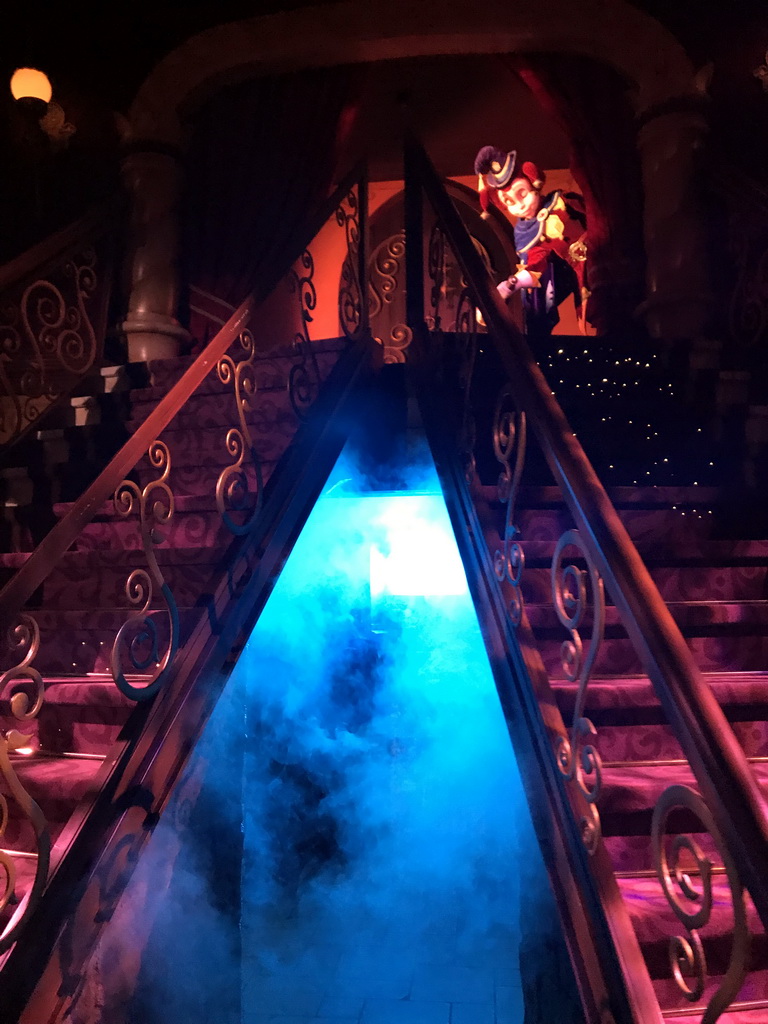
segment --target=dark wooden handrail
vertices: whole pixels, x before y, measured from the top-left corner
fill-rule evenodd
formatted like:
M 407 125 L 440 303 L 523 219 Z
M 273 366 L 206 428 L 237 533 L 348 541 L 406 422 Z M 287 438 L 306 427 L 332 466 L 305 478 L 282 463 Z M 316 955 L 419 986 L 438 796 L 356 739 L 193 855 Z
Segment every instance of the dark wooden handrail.
M 115 227 L 111 220 L 121 213 L 121 201 L 116 197 L 90 208 L 81 218 L 21 253 L 0 267 L 0 294 L 24 278 L 33 274 L 40 275 L 45 273 L 46 269 L 66 252 L 80 246 L 91 238 L 102 237 Z
M 68 513 L 46 536 L 25 563 L 0 591 L 0 636 L 13 626 L 16 616 L 65 553 L 130 471 L 145 454 L 149 446 L 162 432 L 224 354 L 249 320 L 257 304 L 256 298 L 248 296 L 208 345 L 76 502 Z M 286 270 L 295 262 L 345 196 L 363 176 L 363 167 L 359 164 L 347 175 L 306 226 L 287 262 Z
M 527 344 L 493 284 L 431 161 L 419 143 L 412 139 L 406 143 L 406 181 L 416 181 L 424 191 L 450 243 L 476 299 L 509 380 L 514 399 L 535 434 L 589 552 L 618 608 L 623 624 L 688 759 L 702 793 L 737 864 L 743 883 L 749 891 L 764 926 L 768 931 L 768 805 L 732 729 L 700 673 L 677 626 L 581 446 L 571 430 Z

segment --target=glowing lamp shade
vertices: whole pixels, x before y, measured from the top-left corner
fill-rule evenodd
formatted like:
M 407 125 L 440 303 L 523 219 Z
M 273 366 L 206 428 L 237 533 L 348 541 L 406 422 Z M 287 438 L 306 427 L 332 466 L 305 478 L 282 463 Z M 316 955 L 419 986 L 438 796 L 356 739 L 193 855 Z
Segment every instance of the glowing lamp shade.
M 19 68 L 14 72 L 10 84 L 11 92 L 15 100 L 37 100 L 47 105 L 52 95 L 52 88 L 49 80 L 43 72 L 32 68 Z

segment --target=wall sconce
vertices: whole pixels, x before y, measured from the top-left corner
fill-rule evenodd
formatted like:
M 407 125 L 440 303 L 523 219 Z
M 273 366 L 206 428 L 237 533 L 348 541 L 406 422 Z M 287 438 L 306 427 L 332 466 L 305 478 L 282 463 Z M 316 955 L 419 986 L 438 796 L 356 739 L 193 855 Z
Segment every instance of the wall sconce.
M 75 126 L 68 122 L 62 108 L 52 97 L 52 88 L 49 80 L 43 72 L 32 68 L 18 68 L 12 76 L 10 84 L 11 92 L 18 105 L 30 119 L 37 122 L 55 150 L 65 149 L 69 138 L 76 130 Z
M 11 93 L 22 109 L 28 110 L 37 120 L 44 116 L 52 96 L 52 88 L 49 80 L 43 72 L 32 68 L 18 68 L 12 75 L 10 83 Z

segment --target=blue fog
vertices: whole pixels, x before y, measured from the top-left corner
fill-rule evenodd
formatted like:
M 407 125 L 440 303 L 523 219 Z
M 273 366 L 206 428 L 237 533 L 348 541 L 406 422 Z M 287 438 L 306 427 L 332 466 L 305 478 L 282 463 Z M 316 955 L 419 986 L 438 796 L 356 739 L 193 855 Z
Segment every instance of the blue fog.
M 226 996 L 217 996 L 217 1011 L 203 1011 L 212 988 L 230 995 L 242 983 L 242 1022 L 338 1020 L 376 1023 L 461 1020 L 464 1003 L 475 1006 L 467 1021 L 521 1021 L 518 966 L 520 876 L 541 889 L 541 923 L 555 914 L 477 619 L 434 468 L 422 450 L 404 493 L 365 492 L 351 456 L 344 454 L 318 501 L 200 741 L 180 789 L 205 827 L 188 830 L 181 852 L 173 839 L 175 804 L 155 834 L 137 876 L 163 876 L 169 844 L 174 854 L 171 886 L 158 905 L 144 973 L 139 1019 L 153 1021 L 154 1007 L 162 1007 L 162 1020 L 229 1020 Z M 222 842 L 236 848 L 243 843 L 239 920 L 218 891 Z M 212 855 L 205 829 L 218 836 Z

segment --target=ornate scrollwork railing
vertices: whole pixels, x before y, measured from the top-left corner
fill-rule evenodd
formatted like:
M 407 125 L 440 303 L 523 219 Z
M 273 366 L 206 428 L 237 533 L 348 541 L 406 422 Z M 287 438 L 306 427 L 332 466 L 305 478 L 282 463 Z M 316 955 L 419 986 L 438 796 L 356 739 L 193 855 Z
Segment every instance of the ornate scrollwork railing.
M 375 335 L 375 340 L 383 349 L 383 360 L 385 364 L 401 363 L 406 361 L 407 351 L 412 342 L 413 333 L 410 327 L 396 317 L 395 311 L 401 308 L 396 300 L 402 296 L 401 278 L 405 254 L 405 234 L 400 232 L 387 239 L 373 252 L 369 269 L 368 313 Z
M 389 238 L 376 249 L 371 258 L 369 285 L 369 315 L 371 319 L 377 317 L 385 307 L 392 304 L 397 293 L 405 255 L 405 236 L 402 231 Z
M 316 395 L 319 385 L 320 372 L 315 351 L 310 340 L 308 326 L 312 319 L 312 313 L 317 303 L 317 293 L 314 281 L 314 260 L 309 250 L 305 250 L 300 259 L 302 274 L 293 269 L 289 277 L 290 289 L 298 298 L 301 328 L 294 336 L 294 350 L 299 354 L 299 360 L 290 370 L 288 385 L 289 396 L 294 410 L 299 418 L 304 418 Z
M 365 325 L 365 294 L 362 281 L 363 268 L 361 264 L 362 249 L 360 200 L 355 191 L 351 190 L 336 209 L 336 223 L 345 230 L 346 254 L 342 267 L 339 294 L 339 319 L 345 337 L 352 339 L 359 337 Z
M 4 698 L 11 687 L 10 712 L 23 723 L 36 717 L 42 704 L 43 682 L 37 661 L 73 677 L 109 670 L 119 690 L 132 701 L 148 701 L 170 682 L 181 687 L 190 681 L 178 671 L 180 659 L 192 650 L 181 636 L 179 606 L 199 614 L 190 642 L 213 637 L 220 626 L 209 617 L 211 590 L 224 602 L 233 600 L 227 559 L 246 548 L 254 561 L 262 556 L 239 541 L 220 550 L 222 527 L 241 535 L 261 521 L 263 467 L 255 437 L 265 424 L 277 426 L 268 458 L 288 444 L 295 418 L 276 401 L 258 402 L 264 391 L 284 388 L 286 372 L 282 363 L 272 383 L 258 389 L 256 370 L 283 358 L 267 337 L 258 352 L 255 338 L 246 328 L 258 309 L 249 296 L 179 378 L 171 382 L 159 401 L 108 464 L 0 591 L 0 633 L 11 637 L 11 668 L 0 677 L 0 695 Z M 48 876 L 51 852 L 50 834 L 39 806 L 26 793 L 18 766 L 28 739 L 22 728 L 11 728 L 0 740 L 0 954 L 12 944 L 42 897 Z M 302 330 L 296 337 L 302 364 L 294 372 L 291 398 L 304 412 L 330 370 L 330 359 L 319 364 L 307 330 L 316 299 L 311 260 L 305 248 L 328 222 L 356 189 L 357 226 L 345 221 L 360 263 L 359 280 L 365 283 L 365 182 L 360 168 L 351 173 L 307 226 L 300 244 L 290 255 L 304 270 L 292 271 L 301 304 Z M 80 306 L 59 287 L 64 306 L 50 290 L 32 287 L 48 275 L 26 275 L 22 290 L 31 287 L 41 327 L 37 352 L 62 354 L 68 370 L 89 364 L 88 337 L 103 337 L 90 310 L 87 291 L 95 303 L 102 281 L 87 276 L 85 265 L 72 263 L 71 280 L 80 292 Z M 54 599 L 53 616 L 70 607 L 65 581 L 79 568 L 81 558 L 88 565 L 87 598 L 102 601 L 107 607 L 93 608 L 93 620 L 83 623 L 89 639 L 69 638 L 61 632 L 41 653 L 38 620 L 25 610 L 29 601 Z M 189 448 L 200 406 L 192 413 L 191 399 L 202 399 L 216 423 L 232 409 L 224 439 L 230 462 L 222 470 L 220 449 L 190 462 Z M 125 520 L 137 517 L 143 561 L 116 581 L 127 597 L 128 612 L 114 623 L 110 588 L 115 585 L 115 541 L 127 551 L 133 541 L 124 546 Z M 22 885 L 16 862 L 32 853 L 12 850 L 8 830 L 10 802 L 16 820 L 19 812 L 31 825 L 37 844 L 35 872 L 25 871 Z M 368 351 L 362 344 L 343 366 L 338 389 L 344 401 Z M 191 543 L 215 551 L 210 566 L 187 562 L 184 548 Z M 0 350 L 0 386 L 17 371 Z M 231 394 L 220 401 L 221 384 L 231 385 Z M 278 505 L 283 509 L 290 500 L 280 490 Z M 250 565 L 237 577 L 240 585 L 249 575 Z M 365 339 L 364 315 L 356 334 Z M 82 532 L 92 526 L 90 538 L 83 544 Z M 42 587 L 57 572 L 57 584 Z M 84 328 L 83 309 L 89 317 L 90 329 Z M 72 554 L 76 569 L 63 563 Z M 211 388 L 204 386 L 213 374 L 217 379 Z M 169 563 L 176 577 L 171 589 Z
M 562 535 L 553 554 L 551 576 L 553 601 L 559 621 L 571 635 L 561 646 L 562 665 L 565 677 L 578 686 L 570 737 L 558 736 L 556 747 L 557 763 L 564 778 L 575 781 L 590 810 L 580 820 L 582 840 L 591 855 L 596 851 L 601 835 L 600 819 L 597 804 L 601 789 L 602 769 L 600 756 L 596 744 L 597 732 L 591 720 L 584 716 L 587 689 L 604 634 L 605 602 L 603 583 L 577 530 L 569 530 Z M 565 551 L 573 547 L 586 562 L 586 571 L 575 565 L 572 558 L 566 565 Z M 591 634 L 585 647 L 581 631 L 590 607 L 592 612 Z
M 654 819 L 656 840 L 665 832 L 669 812 L 678 805 L 698 815 L 722 852 L 734 909 L 733 950 L 725 979 L 704 1012 L 705 1024 L 712 1024 L 739 991 L 747 958 L 743 892 L 748 891 L 763 927 L 768 927 L 768 875 L 765 870 L 768 829 L 768 812 L 755 775 L 728 722 L 697 667 L 690 650 L 560 408 L 549 385 L 492 282 L 472 241 L 423 149 L 412 139 L 406 147 L 406 209 L 411 211 L 408 239 L 415 254 L 408 278 L 414 283 L 423 264 L 423 200 L 425 195 L 461 267 L 488 330 L 487 344 L 498 373 L 508 380 L 511 398 L 506 450 L 514 451 L 514 438 L 521 428 L 513 416 L 524 415 L 577 529 L 559 538 L 552 568 L 553 596 L 559 620 L 571 634 L 564 648 L 564 673 L 577 688 L 573 722 L 565 735 L 544 660 L 536 647 L 519 595 L 510 601 L 510 619 L 521 618 L 520 649 L 509 658 L 510 678 L 519 679 L 521 658 L 530 684 L 515 707 L 526 713 L 529 701 L 538 703 L 537 736 L 525 750 L 548 781 L 556 771 L 568 783 L 560 804 L 560 787 L 548 807 L 556 824 L 550 833 L 563 840 L 579 867 L 575 871 L 555 855 L 549 863 L 566 905 L 578 885 L 594 909 L 573 912 L 568 924 L 584 938 L 593 924 L 611 931 L 610 939 L 595 938 L 587 951 L 579 947 L 586 969 L 581 976 L 596 1020 L 611 990 L 628 1020 L 660 1016 L 658 998 L 648 974 L 626 969 L 623 964 L 638 963 L 643 953 L 616 878 L 609 851 L 601 840 L 598 804 L 604 776 L 593 722 L 585 716 L 587 690 L 604 629 L 603 580 L 642 670 L 654 688 L 702 796 L 677 788 L 664 797 Z M 672 853 L 656 853 L 664 892 L 689 934 L 672 945 L 672 968 L 682 991 L 692 1000 L 708 994 L 699 933 L 710 914 L 711 872 L 699 846 L 689 837 L 672 838 Z M 503 546 L 496 550 L 495 566 L 498 583 L 514 584 L 520 561 L 515 554 L 514 503 L 502 489 L 506 509 Z M 446 485 L 454 488 L 459 477 L 453 453 L 444 448 Z M 477 529 L 483 525 L 481 515 L 468 517 L 466 545 L 474 553 Z M 436 435 L 439 417 L 448 415 L 446 401 L 427 402 Z M 409 311 L 415 323 L 429 322 L 418 294 Z M 515 492 L 514 455 L 509 456 L 503 486 Z M 765 325 L 761 314 L 747 325 L 753 340 Z M 466 508 L 476 494 L 460 493 L 456 504 Z M 510 634 L 498 628 L 493 641 L 504 644 Z M 577 557 L 565 565 L 567 548 L 575 544 Z M 489 623 L 495 623 L 495 599 L 489 599 Z M 482 513 L 487 512 L 487 496 L 477 491 Z M 584 850 L 591 854 L 588 872 L 581 858 Z M 581 842 L 577 842 L 573 822 L 581 824 Z M 694 866 L 686 873 L 683 852 Z M 544 753 L 549 748 L 555 755 L 551 762 Z M 587 611 L 591 604 L 591 635 Z
M 510 584 L 512 592 L 508 608 L 508 614 L 513 625 L 520 625 L 523 611 L 522 576 L 525 564 L 525 553 L 518 539 L 519 530 L 514 521 L 517 501 L 526 453 L 526 414 L 517 412 L 509 387 L 502 389 L 498 399 L 494 417 L 493 442 L 495 456 L 503 467 L 498 480 L 499 499 L 505 507 L 505 523 L 501 548 L 496 550 L 494 556 L 494 571 L 500 583 L 505 581 Z
M 442 329 L 441 306 L 445 291 L 446 271 L 446 247 L 445 236 L 438 223 L 435 223 L 431 229 L 427 254 L 429 279 L 431 283 L 430 290 L 430 304 L 432 312 L 428 322 L 432 330 L 438 331 Z
M 158 692 L 170 670 L 179 643 L 179 620 L 176 602 L 160 568 L 154 548 L 161 540 L 158 527 L 169 527 L 174 516 L 175 500 L 168 481 L 171 467 L 170 453 L 165 443 L 155 440 L 148 448 L 147 456 L 153 468 L 160 471 L 160 477 L 141 488 L 133 481 L 124 479 L 115 491 L 114 506 L 117 514 L 126 519 L 138 511 L 142 545 L 150 571 L 140 567 L 132 570 L 126 581 L 125 593 L 130 604 L 138 608 L 119 629 L 113 645 L 110 665 L 113 678 L 120 691 L 131 699 L 138 701 L 148 700 Z M 168 638 L 161 656 L 156 609 L 152 609 L 155 587 L 159 589 L 166 607 L 168 626 Z M 151 673 L 142 686 L 135 686 L 128 681 L 123 668 L 126 655 L 135 673 Z
M 469 288 L 465 287 L 460 295 L 457 310 L 455 327 L 457 351 L 457 380 L 462 391 L 461 400 L 462 415 L 459 433 L 459 448 L 467 482 L 472 482 L 476 469 L 475 451 L 476 441 L 476 424 L 471 401 L 472 386 L 478 349 L 477 311 Z
M 667 823 L 671 812 L 681 809 L 691 812 L 702 824 L 704 832 L 711 837 L 723 861 L 733 912 L 732 942 L 728 966 L 721 984 L 709 1001 L 701 1020 L 702 1024 L 713 1024 L 735 999 L 747 974 L 751 937 L 747 922 L 744 889 L 736 867 L 710 812 L 701 797 L 687 786 L 673 785 L 663 792 L 654 809 L 652 824 L 652 838 L 655 868 L 670 907 L 687 932 L 687 936 L 673 936 L 670 940 L 670 964 L 675 982 L 685 998 L 692 1003 L 700 1000 L 704 994 L 707 978 L 707 964 L 700 933 L 711 920 L 714 902 L 712 861 L 690 835 L 667 835 Z M 681 856 L 687 856 L 689 862 L 683 866 Z M 693 976 L 690 983 L 685 976 Z
M 101 359 L 107 304 L 111 282 L 111 244 L 102 227 L 98 233 L 92 216 L 56 236 L 42 247 L 44 263 L 32 272 L 24 272 L 23 267 L 35 262 L 36 250 L 19 258 L 20 276 L 14 277 L 14 263 L 0 272 L 0 446 L 14 443 L 56 402 L 70 391 Z
M 228 454 L 235 460 L 221 471 L 216 484 L 216 502 L 217 508 L 228 528 L 237 535 L 246 534 L 254 525 L 261 507 L 263 495 L 263 482 L 262 463 L 252 438 L 248 418 L 254 407 L 257 391 L 254 363 L 256 354 L 254 338 L 250 331 L 243 331 L 239 337 L 240 346 L 246 355 L 236 363 L 230 354 L 222 355 L 217 364 L 217 372 L 222 384 L 232 384 L 239 421 L 239 427 L 231 427 L 227 432 L 225 442 Z M 245 461 L 247 453 L 250 457 L 250 465 L 255 478 L 255 496 L 251 498 L 247 469 Z M 237 521 L 232 518 L 232 512 L 242 514 L 241 520 Z
M 36 846 L 33 856 L 35 861 L 34 879 L 20 900 L 17 894 L 17 861 L 20 855 L 28 859 L 30 851 L 6 849 L 3 842 L 11 818 L 7 795 L 0 790 L 0 914 L 9 914 L 0 936 L 0 954 L 6 951 L 15 941 L 21 929 L 39 900 L 47 880 L 50 859 L 51 841 L 50 830 L 41 809 L 24 787 L 15 768 L 18 758 L 13 756 L 29 747 L 32 737 L 13 727 L 0 735 L 0 774 L 23 820 L 29 822 L 34 833 Z M 0 676 L 0 695 L 10 694 L 10 707 L 13 717 L 20 723 L 29 723 L 38 716 L 44 701 L 44 685 L 41 674 L 31 665 L 40 647 L 40 634 L 37 620 L 29 613 L 21 613 L 15 627 L 9 631 L 8 641 L 12 657 L 17 663 Z

